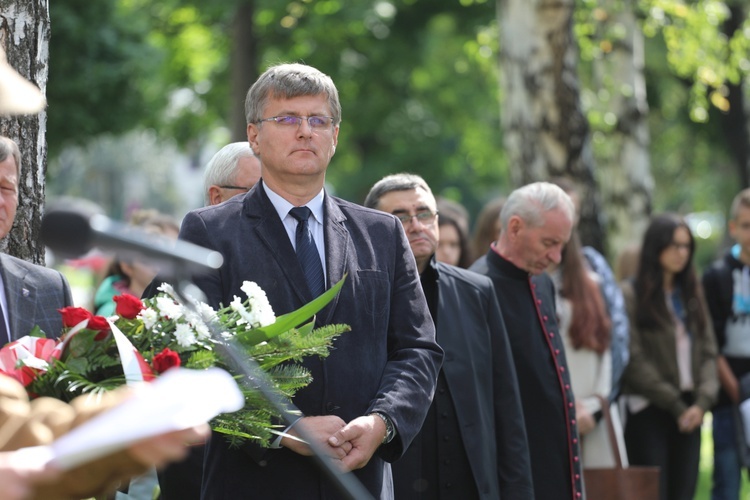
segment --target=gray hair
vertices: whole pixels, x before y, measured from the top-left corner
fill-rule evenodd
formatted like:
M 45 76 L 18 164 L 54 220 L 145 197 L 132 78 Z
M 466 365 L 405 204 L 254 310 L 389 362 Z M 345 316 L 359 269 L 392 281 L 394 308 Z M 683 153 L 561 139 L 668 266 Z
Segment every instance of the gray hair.
M 380 198 L 386 194 L 393 191 L 405 191 L 420 188 L 432 195 L 432 191 L 424 179 L 418 175 L 406 173 L 399 173 L 384 177 L 379 182 L 375 183 L 366 197 L 364 203 L 365 207 L 377 209 L 379 204 Z
M 339 125 L 341 120 L 341 107 L 337 90 L 331 78 L 313 67 L 302 64 L 293 63 L 276 65 L 271 67 L 263 73 L 248 91 L 245 102 L 245 109 L 247 124 L 255 123 L 264 118 L 262 115 L 270 98 L 290 99 L 303 96 L 315 96 L 323 93 L 327 96 L 333 119 L 333 126 Z
M 514 190 L 510 195 L 504 205 L 500 214 L 502 230 L 507 230 L 509 221 L 513 216 L 517 216 L 532 227 L 537 227 L 543 224 L 543 214 L 553 210 L 563 210 L 572 222 L 575 217 L 575 210 L 571 197 L 557 185 L 547 182 L 535 182 Z
M 10 156 L 14 157 L 17 169 L 17 176 L 20 183 L 21 161 L 21 154 L 18 146 L 16 142 L 9 138 L 4 136 L 0 136 L 0 162 L 5 161 Z
M 209 201 L 209 188 L 213 185 L 231 185 L 235 182 L 237 171 L 238 162 L 240 158 L 255 156 L 247 141 L 241 141 L 228 144 L 222 148 L 209 160 L 204 173 L 204 199 L 207 204 Z

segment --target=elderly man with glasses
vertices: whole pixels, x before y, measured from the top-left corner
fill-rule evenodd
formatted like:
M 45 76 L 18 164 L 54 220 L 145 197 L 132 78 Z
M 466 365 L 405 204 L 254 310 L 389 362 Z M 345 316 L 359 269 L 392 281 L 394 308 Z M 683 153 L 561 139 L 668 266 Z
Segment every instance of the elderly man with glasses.
M 393 464 L 396 498 L 412 500 L 441 498 L 527 500 L 534 497 L 525 428 L 514 365 L 506 332 L 491 280 L 471 272 L 436 261 L 435 254 L 439 240 L 438 216 L 435 197 L 422 177 L 403 173 L 385 177 L 373 186 L 365 201 L 365 206 L 393 214 L 401 221 L 416 261 L 429 309 L 436 326 L 436 340 L 446 353 L 446 360 L 439 374 L 436 394 L 422 429 L 403 458 Z
M 246 193 L 257 183 L 261 176 L 261 164 L 246 140 L 228 144 L 219 150 L 211 159 L 207 165 L 204 175 L 204 196 L 206 205 L 216 205 L 240 194 Z

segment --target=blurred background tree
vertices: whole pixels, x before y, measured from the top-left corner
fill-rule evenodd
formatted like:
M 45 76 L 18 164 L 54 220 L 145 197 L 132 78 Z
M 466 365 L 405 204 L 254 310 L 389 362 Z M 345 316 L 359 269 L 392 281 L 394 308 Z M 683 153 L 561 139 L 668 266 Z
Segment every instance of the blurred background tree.
M 94 149 L 98 135 L 118 137 L 131 130 L 149 139 L 143 144 L 157 160 L 145 170 L 165 169 L 162 178 L 175 178 L 171 165 L 180 164 L 197 177 L 208 157 L 225 143 L 244 137 L 244 93 L 260 71 L 279 61 L 303 61 L 331 75 L 339 87 L 344 111 L 340 145 L 326 177 L 334 193 L 360 202 L 370 185 L 388 172 L 409 171 L 423 175 L 439 194 L 461 202 L 475 215 L 486 200 L 517 187 L 529 165 L 510 159 L 501 125 L 500 48 L 515 41 L 501 39 L 500 24 L 509 23 L 500 5 L 487 0 L 312 0 L 218 0 L 209 5 L 195 0 L 102 0 L 81 7 L 81 0 L 57 0 L 50 5 L 51 27 L 48 136 L 50 145 L 49 192 L 62 194 L 70 190 L 73 168 L 83 180 L 95 178 L 93 173 L 125 168 L 116 179 L 130 178 L 133 163 L 113 161 L 108 153 L 81 155 L 76 166 L 65 160 L 65 148 Z M 578 0 L 571 5 L 573 54 L 577 56 L 581 111 L 588 121 L 593 167 L 591 196 L 602 198 L 600 208 L 593 204 L 586 224 L 598 224 L 612 242 L 610 256 L 625 243 L 639 237 L 638 219 L 653 210 L 725 212 L 735 191 L 748 183 L 747 75 L 750 32 L 745 4 L 738 0 L 639 0 Z M 169 207 L 178 216 L 201 202 L 192 196 L 185 206 L 185 188 L 175 179 L 174 193 L 163 183 L 154 194 L 143 196 L 152 187 L 142 182 L 138 193 L 108 191 L 92 182 L 86 192 L 115 216 L 125 213 L 132 198 Z M 615 74 L 626 63 L 632 68 L 623 74 Z M 143 147 L 135 140 L 125 151 Z

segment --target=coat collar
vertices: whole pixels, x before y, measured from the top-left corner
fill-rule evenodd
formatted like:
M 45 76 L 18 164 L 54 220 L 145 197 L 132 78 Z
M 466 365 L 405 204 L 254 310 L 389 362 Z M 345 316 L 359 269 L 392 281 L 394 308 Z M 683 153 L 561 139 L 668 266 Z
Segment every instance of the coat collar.
M 8 322 L 9 323 L 11 340 L 16 340 L 18 336 L 16 332 L 23 331 L 25 324 L 25 318 L 33 318 L 36 300 L 36 288 L 26 281 L 26 277 L 29 271 L 25 267 L 17 265 L 12 258 L 4 254 L 0 254 L 0 272 L 2 276 L 6 298 Z M 47 332 L 54 334 L 60 333 L 58 332 Z

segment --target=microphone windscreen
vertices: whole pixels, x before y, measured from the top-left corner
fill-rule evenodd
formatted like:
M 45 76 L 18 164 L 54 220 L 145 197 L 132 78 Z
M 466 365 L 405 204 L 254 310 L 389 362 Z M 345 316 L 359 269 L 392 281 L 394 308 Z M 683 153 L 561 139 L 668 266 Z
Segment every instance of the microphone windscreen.
M 70 209 L 56 209 L 45 212 L 41 224 L 41 239 L 44 245 L 60 256 L 67 258 L 78 257 L 85 254 L 91 249 L 94 237 L 90 222 L 91 215 L 82 210 Z

